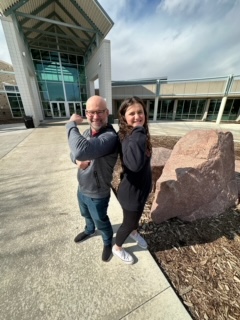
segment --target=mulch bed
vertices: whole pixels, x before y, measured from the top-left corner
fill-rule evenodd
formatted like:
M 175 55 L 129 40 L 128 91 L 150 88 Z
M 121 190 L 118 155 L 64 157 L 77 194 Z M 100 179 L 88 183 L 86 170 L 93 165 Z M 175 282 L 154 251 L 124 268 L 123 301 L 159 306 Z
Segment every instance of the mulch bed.
M 160 224 L 155 224 L 152 220 L 150 214 L 154 193 L 151 193 L 145 207 L 141 221 L 140 232 L 148 243 L 150 252 L 183 303 L 188 310 L 193 319 L 218 320 L 226 319 L 239 320 L 240 314 L 240 204 L 235 208 L 230 209 L 216 217 L 201 219 L 191 223 L 182 221 L 177 218 L 170 219 Z M 172 149 L 180 137 L 152 136 L 152 141 L 153 147 L 163 147 Z M 118 160 L 115 168 L 112 185 L 116 191 L 119 183 L 120 163 Z M 240 144 L 235 144 L 235 158 L 240 161 Z

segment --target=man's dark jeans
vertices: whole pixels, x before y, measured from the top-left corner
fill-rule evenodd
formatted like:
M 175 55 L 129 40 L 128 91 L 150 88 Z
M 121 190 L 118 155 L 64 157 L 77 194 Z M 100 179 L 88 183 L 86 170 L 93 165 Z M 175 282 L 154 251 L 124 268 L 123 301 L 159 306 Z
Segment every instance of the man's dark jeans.
M 78 190 L 77 194 L 79 206 L 81 214 L 85 219 L 86 224 L 85 229 L 85 234 L 91 234 L 95 232 L 96 227 L 102 234 L 104 245 L 109 245 L 112 243 L 113 231 L 107 212 L 110 196 L 103 198 L 97 199 L 99 198 L 91 198 L 84 195 Z

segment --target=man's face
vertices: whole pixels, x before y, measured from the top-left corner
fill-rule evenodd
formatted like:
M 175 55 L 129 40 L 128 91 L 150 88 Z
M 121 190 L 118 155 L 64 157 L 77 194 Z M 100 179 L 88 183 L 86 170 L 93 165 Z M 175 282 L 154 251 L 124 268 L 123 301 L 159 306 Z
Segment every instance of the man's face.
M 100 102 L 101 103 L 91 103 L 87 104 L 86 112 L 86 116 L 89 123 L 91 127 L 94 131 L 98 131 L 107 124 L 108 120 L 108 116 L 109 112 L 105 104 Z

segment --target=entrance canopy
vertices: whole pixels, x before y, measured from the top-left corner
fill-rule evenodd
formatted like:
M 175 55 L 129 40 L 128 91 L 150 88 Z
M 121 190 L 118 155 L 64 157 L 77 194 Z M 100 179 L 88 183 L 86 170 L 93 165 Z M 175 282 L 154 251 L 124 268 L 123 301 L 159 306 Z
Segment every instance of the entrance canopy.
M 87 61 L 93 51 L 105 37 L 112 27 L 114 23 L 96 0 L 18 0 L 5 0 L 0 2 L 0 14 L 6 17 L 10 15 L 16 21 L 20 31 L 22 33 L 24 40 L 28 45 L 31 48 L 63 52 L 85 56 Z

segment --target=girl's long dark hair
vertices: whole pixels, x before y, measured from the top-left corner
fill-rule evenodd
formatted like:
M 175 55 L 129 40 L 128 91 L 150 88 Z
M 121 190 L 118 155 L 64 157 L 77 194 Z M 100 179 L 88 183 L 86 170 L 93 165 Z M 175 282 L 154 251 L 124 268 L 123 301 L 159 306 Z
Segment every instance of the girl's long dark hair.
M 143 126 L 145 128 L 147 136 L 147 149 L 148 153 L 152 154 L 152 148 L 149 130 L 148 125 L 148 116 L 145 104 L 144 103 L 141 99 L 135 96 L 132 97 L 123 101 L 119 109 L 118 113 L 119 133 L 119 138 L 121 142 L 126 136 L 130 135 L 133 129 L 133 127 L 128 125 L 126 121 L 125 114 L 128 107 L 136 103 L 142 105 L 144 112 L 145 118 L 145 122 Z

